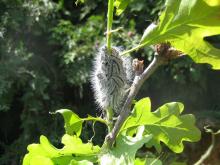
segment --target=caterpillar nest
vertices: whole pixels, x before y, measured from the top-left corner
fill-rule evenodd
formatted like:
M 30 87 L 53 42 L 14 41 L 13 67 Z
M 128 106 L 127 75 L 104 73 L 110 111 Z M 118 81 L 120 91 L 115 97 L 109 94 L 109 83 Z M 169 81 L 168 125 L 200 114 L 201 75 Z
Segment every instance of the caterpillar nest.
M 133 58 L 129 57 L 120 56 L 120 51 L 117 47 L 113 47 L 111 53 L 108 52 L 106 46 L 104 46 L 100 48 L 100 49 L 94 60 L 93 67 L 93 71 L 91 75 L 91 82 L 93 89 L 95 97 L 96 102 L 100 107 L 101 109 L 105 110 L 109 108 L 113 110 L 115 114 L 119 113 L 128 94 L 128 90 L 130 87 L 133 80 L 134 74 L 134 72 L 132 68 L 132 59 Z

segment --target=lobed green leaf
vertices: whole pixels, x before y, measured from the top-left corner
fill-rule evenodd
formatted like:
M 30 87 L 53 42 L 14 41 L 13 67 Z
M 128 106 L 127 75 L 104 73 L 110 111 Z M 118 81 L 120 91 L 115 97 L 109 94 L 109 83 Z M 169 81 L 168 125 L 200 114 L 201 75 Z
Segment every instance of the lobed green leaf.
M 58 113 L 62 114 L 65 123 L 64 126 L 66 133 L 67 134 L 72 135 L 76 134 L 74 135 L 80 136 L 82 128 L 83 121 L 82 120 L 79 116 L 70 110 L 66 109 L 60 109 L 62 110 L 57 110 L 56 113 Z
M 166 0 L 166 7 L 165 11 L 161 14 L 159 24 L 152 29 L 152 25 L 148 27 L 143 35 L 140 45 L 145 46 L 154 44 L 162 42 L 170 42 L 176 49 L 181 51 L 189 55 L 195 62 L 200 63 L 208 63 L 212 65 L 214 69 L 220 69 L 220 49 L 215 48 L 211 44 L 204 40 L 205 37 L 216 35 L 220 35 L 220 18 L 219 14 L 220 8 L 220 0 Z
M 79 137 L 81 133 L 82 129 L 82 125 L 84 121 L 89 121 L 89 120 L 93 121 L 97 121 L 103 123 L 107 125 L 107 122 L 101 118 L 97 117 L 88 116 L 87 118 L 81 118 L 76 114 L 72 111 L 67 109 L 60 109 L 62 110 L 58 110 L 54 113 L 59 113 L 63 116 L 65 124 L 64 125 L 64 129 L 65 127 L 66 134 L 73 135 L 77 135 Z
M 53 165 L 60 164 L 65 165 L 76 164 L 82 165 L 87 163 L 89 165 L 97 161 L 97 156 L 94 154 L 98 154 L 100 151 L 100 147 L 98 146 L 94 146 L 90 143 L 82 143 L 81 139 L 76 136 L 71 136 L 67 134 L 65 134 L 62 139 L 62 144 L 63 142 L 64 146 L 62 149 L 58 149 L 52 145 L 49 141 L 45 136 L 41 136 L 40 139 L 40 144 L 32 144 L 28 146 L 28 149 L 29 153 L 25 155 L 24 159 L 23 160 L 23 165 Z
M 152 135 L 143 135 L 144 129 L 144 127 L 141 127 L 138 132 L 136 136 L 134 137 L 125 136 L 123 133 L 118 136 L 116 140 L 116 146 L 111 149 L 107 149 L 107 151 L 100 156 L 100 165 L 133 165 L 135 161 L 135 155 L 138 149 L 140 148 L 152 138 Z
M 136 103 L 135 105 L 133 114 L 127 119 L 122 128 L 121 131 L 126 130 L 133 129 L 139 126 L 145 126 L 145 133 L 153 136 L 150 142 L 146 144 L 148 147 L 155 146 L 159 152 L 161 148 L 160 143 L 161 141 L 170 148 L 173 152 L 179 153 L 183 151 L 184 147 L 182 143 L 184 141 L 195 142 L 200 140 L 201 133 L 199 129 L 195 125 L 195 120 L 194 116 L 190 114 L 182 115 L 181 114 L 183 111 L 184 107 L 182 103 L 174 102 L 165 104 L 152 113 L 150 110 L 150 102 L 149 98 L 144 98 Z

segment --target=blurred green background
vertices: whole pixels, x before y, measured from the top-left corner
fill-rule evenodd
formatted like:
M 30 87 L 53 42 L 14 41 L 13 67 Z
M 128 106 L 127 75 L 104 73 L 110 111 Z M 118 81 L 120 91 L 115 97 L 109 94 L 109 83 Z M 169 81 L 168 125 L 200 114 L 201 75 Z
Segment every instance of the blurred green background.
M 46 135 L 55 145 L 60 146 L 60 137 L 64 131 L 62 118 L 58 115 L 51 115 L 48 113 L 63 108 L 68 108 L 75 111 L 79 116 L 83 117 L 89 114 L 98 117 L 101 113 L 95 104 L 89 81 L 89 76 L 92 66 L 92 59 L 96 55 L 98 48 L 104 44 L 105 40 L 107 0 L 85 0 L 85 4 L 79 4 L 76 6 L 74 0 L 0 0 L 0 165 L 14 165 L 21 164 L 22 157 L 26 152 L 27 145 L 34 142 L 38 142 L 40 134 Z M 220 128 L 220 71 L 213 71 L 209 65 L 197 65 L 189 57 L 182 57 L 162 67 L 146 82 L 139 94 L 138 98 L 147 97 L 151 98 L 154 109 L 167 102 L 176 101 L 184 102 L 185 108 L 185 113 L 192 113 L 196 115 L 197 119 L 197 125 L 202 129 L 204 125 L 210 124 L 214 129 Z M 131 3 L 125 12 L 119 17 L 115 17 L 114 28 L 121 27 L 124 29 L 113 35 L 113 45 L 119 46 L 123 49 L 129 49 L 138 43 L 145 28 L 152 22 L 157 20 L 160 10 L 163 9 L 164 0 L 131 0 Z M 167 165 L 171 160 L 178 159 L 187 162 L 189 165 L 196 161 L 206 149 L 211 141 L 209 135 L 204 135 L 200 143 L 187 145 L 184 153 L 174 156 L 166 149 L 164 149 L 163 160 Z M 133 57 L 144 59 L 146 67 L 152 59 L 153 52 L 150 48 L 146 48 L 132 54 Z M 101 144 L 105 136 L 105 127 L 97 124 L 95 127 L 96 131 L 94 143 Z M 84 125 L 83 139 L 86 141 L 93 135 L 91 122 Z M 209 161 L 220 162 L 220 142 L 219 142 Z M 213 37 L 206 39 L 216 46 L 220 46 L 220 37 Z

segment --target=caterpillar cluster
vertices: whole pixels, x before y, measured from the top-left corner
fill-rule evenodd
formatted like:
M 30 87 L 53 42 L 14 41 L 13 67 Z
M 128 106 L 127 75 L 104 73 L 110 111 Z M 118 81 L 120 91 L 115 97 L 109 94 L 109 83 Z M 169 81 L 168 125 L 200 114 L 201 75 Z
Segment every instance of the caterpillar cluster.
M 132 59 L 129 57 L 124 57 L 119 55 L 120 51 L 118 48 L 114 47 L 113 46 L 112 50 L 110 54 L 105 46 L 104 46 L 100 48 L 100 49 L 94 60 L 93 66 L 93 70 L 91 76 L 91 82 L 93 89 L 96 101 L 96 102 L 100 107 L 101 109 L 105 110 L 109 108 L 113 109 L 114 113 L 117 114 L 119 113 L 122 107 L 122 105 L 128 93 L 128 89 L 129 89 L 133 80 L 134 75 L 132 67 Z

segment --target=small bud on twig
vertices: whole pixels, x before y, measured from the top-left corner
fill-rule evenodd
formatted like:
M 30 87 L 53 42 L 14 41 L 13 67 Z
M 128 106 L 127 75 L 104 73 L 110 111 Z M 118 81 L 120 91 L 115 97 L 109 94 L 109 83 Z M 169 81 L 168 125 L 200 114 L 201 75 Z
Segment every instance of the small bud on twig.
M 169 43 L 163 43 L 155 45 L 155 50 L 159 56 L 163 56 L 167 61 L 169 61 L 173 59 L 177 58 L 183 55 L 184 54 L 180 51 L 175 49 L 176 48 L 171 47 L 171 44 Z
M 141 61 L 136 58 L 135 58 L 132 63 L 133 70 L 137 76 L 138 75 L 139 75 L 143 73 L 144 67 L 144 60 L 141 60 Z

